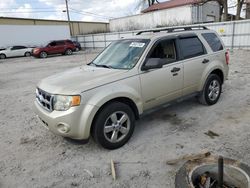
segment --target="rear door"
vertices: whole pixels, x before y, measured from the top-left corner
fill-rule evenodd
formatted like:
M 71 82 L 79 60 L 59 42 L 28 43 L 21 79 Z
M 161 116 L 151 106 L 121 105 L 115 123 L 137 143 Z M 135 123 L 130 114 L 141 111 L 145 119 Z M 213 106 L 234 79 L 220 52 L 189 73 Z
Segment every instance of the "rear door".
M 65 51 L 65 42 L 63 41 L 56 41 L 56 46 L 57 52 L 55 53 L 64 53 Z
M 160 58 L 163 60 L 164 64 L 162 68 L 143 71 L 140 75 L 141 85 L 141 89 L 144 102 L 144 110 L 163 104 L 173 99 L 180 97 L 182 93 L 183 81 L 183 63 L 178 61 L 179 59 L 177 47 L 176 42 L 176 38 L 167 38 L 156 42 L 149 53 L 146 59 L 153 58 Z
M 65 43 L 58 41 L 54 41 L 50 43 L 49 46 L 50 50 L 49 48 L 49 53 L 51 54 L 55 54 L 62 53 L 62 49 L 61 51 L 62 45 Z
M 16 55 L 19 56 L 24 56 L 24 55 L 26 51 L 27 47 L 23 46 L 17 46 Z
M 184 34 L 179 36 L 178 43 L 180 47 L 180 57 L 181 57 L 184 68 L 183 75 L 184 73 L 183 90 L 183 95 L 187 95 L 197 91 L 202 77 L 203 72 L 208 65 L 210 61 L 210 60 L 207 56 L 207 52 L 204 46 L 199 38 L 196 34 Z

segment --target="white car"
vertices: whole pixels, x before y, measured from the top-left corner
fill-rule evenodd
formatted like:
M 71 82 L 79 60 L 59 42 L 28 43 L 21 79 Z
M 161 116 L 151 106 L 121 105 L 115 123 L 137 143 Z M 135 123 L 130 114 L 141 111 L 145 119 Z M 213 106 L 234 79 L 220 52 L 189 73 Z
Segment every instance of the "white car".
M 25 57 L 31 56 L 31 54 L 32 48 L 30 48 L 23 46 L 11 46 L 13 47 L 9 47 L 4 50 L 1 50 L 0 53 L 0 59 L 4 59 L 8 57 L 27 56 Z

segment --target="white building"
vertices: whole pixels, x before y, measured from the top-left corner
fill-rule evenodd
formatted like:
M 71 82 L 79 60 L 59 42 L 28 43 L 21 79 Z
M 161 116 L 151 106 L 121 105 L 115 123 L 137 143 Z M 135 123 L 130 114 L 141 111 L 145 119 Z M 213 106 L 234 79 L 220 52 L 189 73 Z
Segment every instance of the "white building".
M 168 26 L 177 25 L 189 24 L 200 23 L 215 22 L 219 21 L 220 13 L 220 9 L 219 4 L 215 1 L 208 2 L 204 4 L 200 4 L 200 0 L 172 0 L 161 3 L 155 4 L 144 10 L 143 10 L 141 14 L 120 18 L 110 20 L 110 31 L 121 31 L 141 29 L 147 29 L 151 28 Z

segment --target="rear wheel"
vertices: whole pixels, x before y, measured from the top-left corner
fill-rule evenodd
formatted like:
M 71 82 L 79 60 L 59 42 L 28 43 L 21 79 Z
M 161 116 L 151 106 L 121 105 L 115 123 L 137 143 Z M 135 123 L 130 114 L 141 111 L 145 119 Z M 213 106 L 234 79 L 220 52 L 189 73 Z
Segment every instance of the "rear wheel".
M 221 94 L 222 86 L 222 82 L 219 76 L 215 74 L 210 74 L 208 77 L 202 92 L 199 98 L 200 103 L 208 105 L 212 105 L 216 103 L 219 99 Z
M 40 56 L 39 54 L 40 58 L 47 58 L 48 54 L 47 53 L 43 51 L 44 52 L 40 52 Z
M 6 57 L 6 55 L 4 54 L 0 54 L 0 59 L 5 59 Z
M 29 52 L 25 52 L 24 56 L 26 57 L 30 57 L 31 55 L 31 53 Z
M 107 105 L 100 111 L 95 119 L 93 126 L 92 133 L 93 138 L 94 137 L 95 141 L 103 147 L 107 149 L 116 149 L 122 146 L 129 140 L 133 133 L 135 125 L 135 117 L 133 112 L 131 108 L 127 105 L 123 103 L 118 102 L 114 102 Z
M 73 51 L 70 49 L 66 49 L 65 54 L 66 55 L 72 55 Z

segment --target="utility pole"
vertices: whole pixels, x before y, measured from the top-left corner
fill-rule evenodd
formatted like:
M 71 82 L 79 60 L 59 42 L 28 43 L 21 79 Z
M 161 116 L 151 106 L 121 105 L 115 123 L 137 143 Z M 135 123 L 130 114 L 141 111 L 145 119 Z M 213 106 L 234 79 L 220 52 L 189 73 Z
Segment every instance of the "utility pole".
M 72 32 L 71 27 L 70 18 L 68 6 L 68 0 L 65 0 L 66 6 L 67 15 L 68 21 L 70 32 L 70 36 L 72 36 Z

